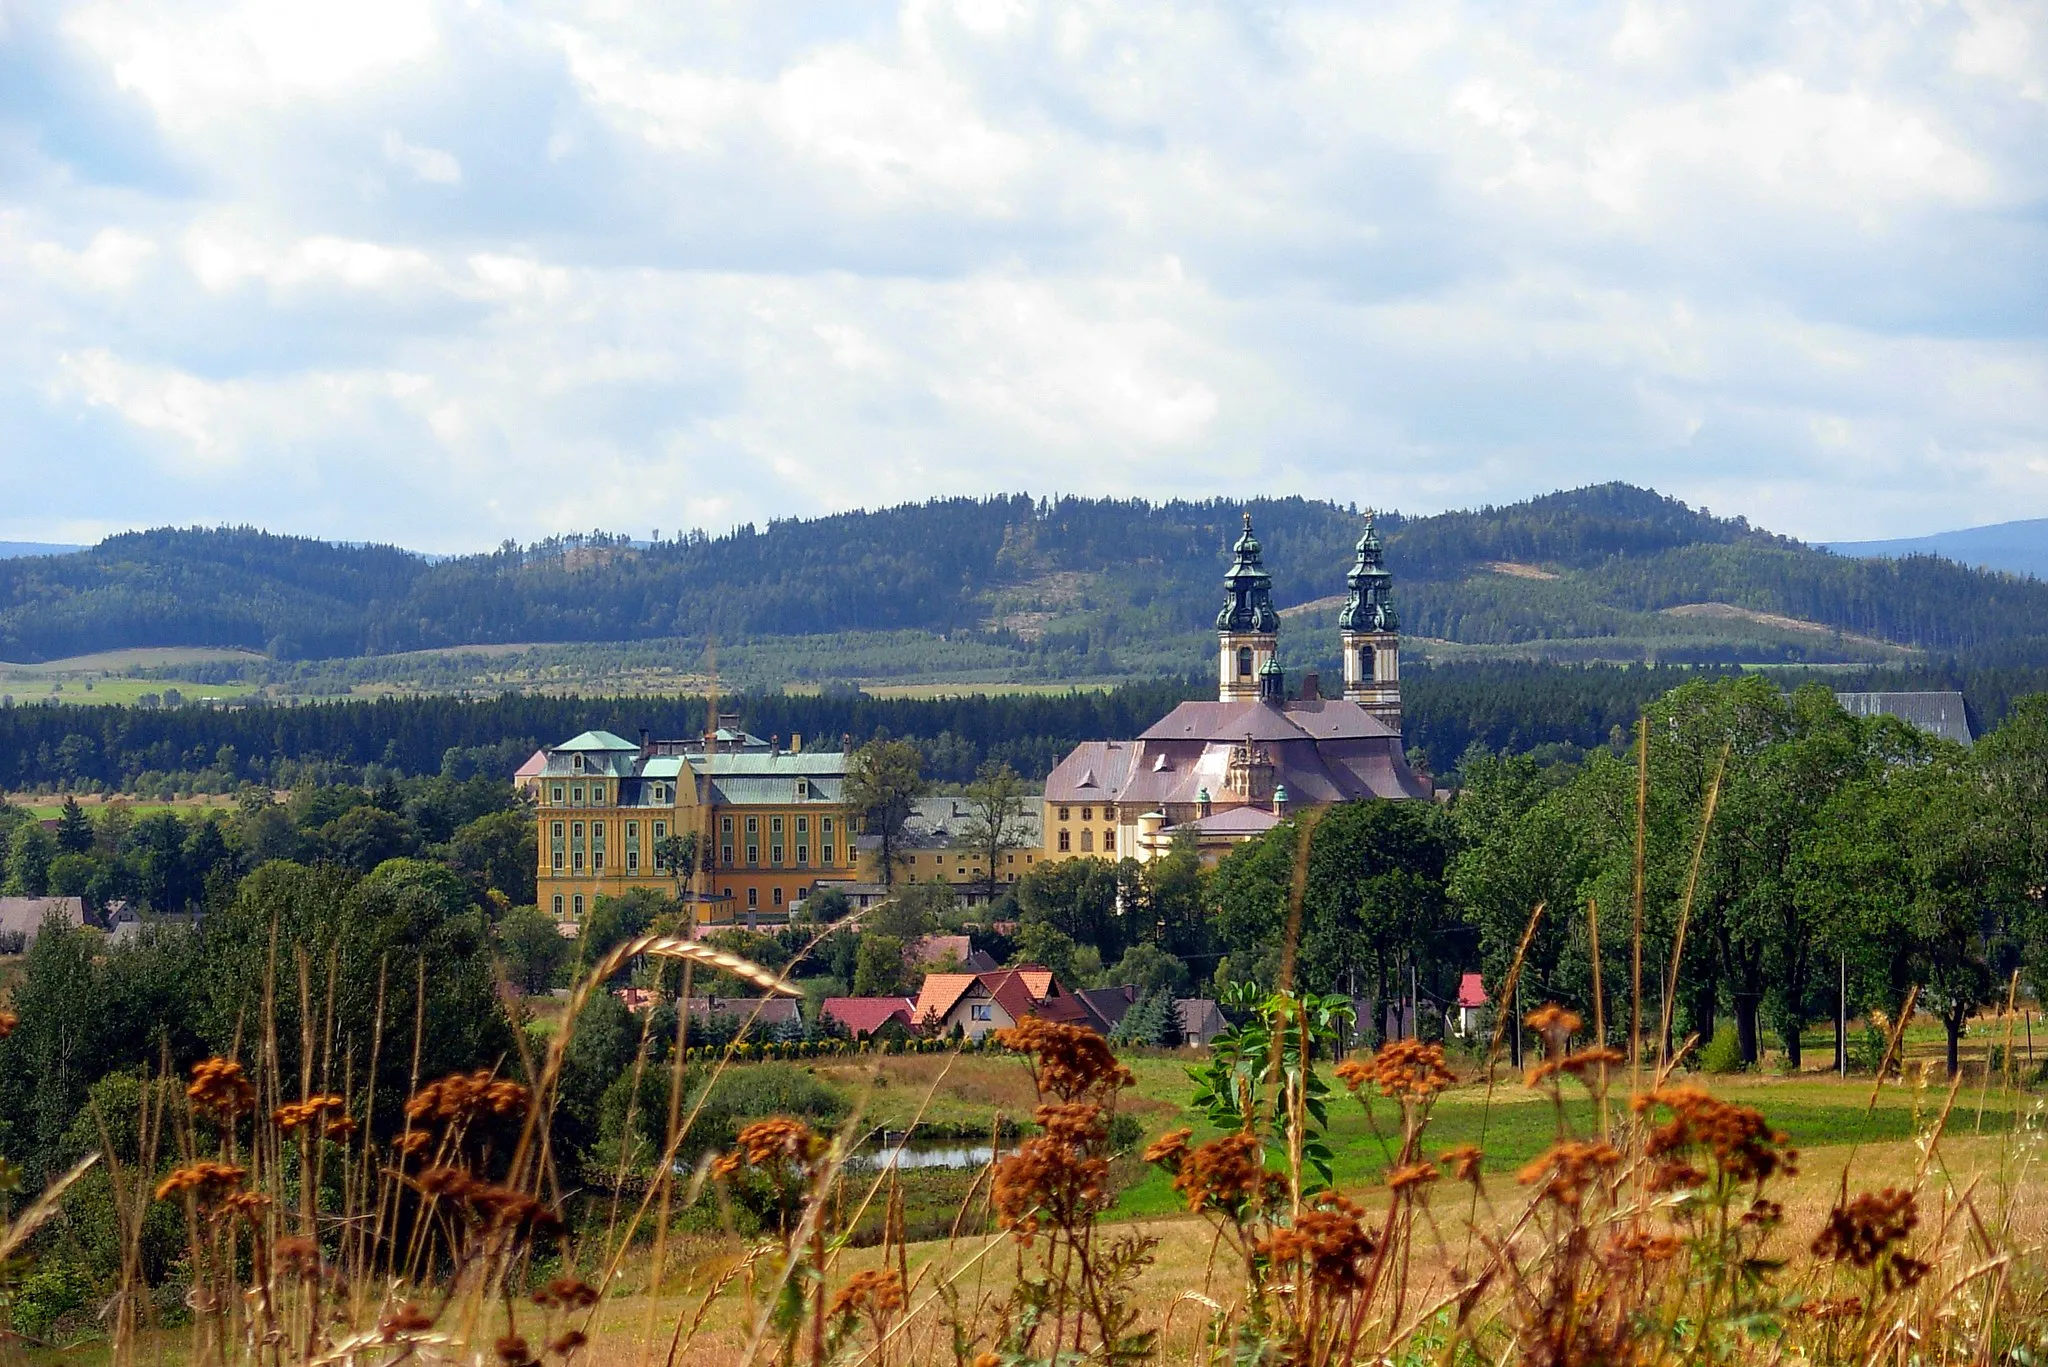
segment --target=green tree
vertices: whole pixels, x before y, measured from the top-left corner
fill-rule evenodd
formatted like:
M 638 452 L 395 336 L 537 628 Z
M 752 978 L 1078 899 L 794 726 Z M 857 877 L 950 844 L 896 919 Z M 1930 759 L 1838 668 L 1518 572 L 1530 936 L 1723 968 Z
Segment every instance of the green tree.
M 64 854 L 81 854 L 92 849 L 94 836 L 91 824 L 74 796 L 67 795 L 61 808 L 56 835 L 58 849 Z
M 1140 943 L 1128 949 L 1108 975 L 1110 984 L 1135 986 L 1146 991 L 1163 990 L 1173 995 L 1185 994 L 1191 981 L 1188 967 L 1184 961 L 1152 944 Z
M 649 930 L 659 918 L 673 913 L 673 904 L 657 890 L 642 887 L 632 888 L 617 896 L 598 895 L 579 935 L 579 957 L 585 965 L 594 964 L 614 947 Z
M 1023 781 L 1008 763 L 988 759 L 978 767 L 974 780 L 965 787 L 970 812 L 961 839 L 984 863 L 983 894 L 992 899 L 1001 880 L 1002 855 L 1021 847 L 1028 831 L 1027 814 L 1028 795 Z
M 888 995 L 906 995 L 908 990 L 905 960 L 905 944 L 895 936 L 870 932 L 861 936 L 857 952 L 852 991 L 855 996 Z
M 1141 866 L 1140 899 L 1145 923 L 1137 933 L 1141 942 L 1155 945 L 1170 955 L 1185 957 L 1207 954 L 1212 944 L 1210 918 L 1205 914 L 1203 869 L 1197 844 L 1191 832 L 1177 834 L 1168 852 Z
M 1121 886 L 1118 866 L 1101 858 L 1079 858 L 1037 865 L 1016 884 L 1020 926 L 1042 924 L 1062 933 L 1077 944 L 1093 947 L 1103 961 L 1117 959 L 1132 938 L 1119 911 Z
M 2020 699 L 1997 728 L 1982 738 L 1972 750 L 1972 759 L 1984 776 L 1995 814 L 2006 832 L 2007 843 L 2020 867 L 2026 914 L 2024 943 L 2027 973 L 2037 999 L 2048 999 L 2048 692 Z
M 366 873 L 387 861 L 407 856 L 416 848 L 417 840 L 409 824 L 401 817 L 377 805 L 362 805 L 354 808 L 319 829 L 320 840 L 332 859 L 360 873 Z
M 866 834 L 876 839 L 880 875 L 885 886 L 893 887 L 901 858 L 903 832 L 916 800 L 927 788 L 922 773 L 922 755 L 916 746 L 906 741 L 878 739 L 856 749 L 849 758 L 842 791 L 845 804 L 861 824 Z
M 93 884 L 101 869 L 98 861 L 88 854 L 74 853 L 62 853 L 51 861 L 47 881 L 48 890 L 52 895 L 86 897 L 91 893 Z
M 45 1184 L 60 1164 L 57 1144 L 84 1102 L 88 1087 L 107 1066 L 105 1037 L 110 1006 L 96 961 L 95 934 L 68 926 L 55 916 L 47 920 L 29 947 L 11 1005 L 19 1020 L 15 1030 L 0 1043 L 0 1144 L 27 1169 L 31 1188 Z
M 1181 1045 L 1183 1032 L 1178 1008 L 1170 991 L 1160 988 L 1148 992 L 1131 1005 L 1112 1033 L 1111 1038 L 1115 1043 L 1147 1047 L 1172 1048 Z
M 573 948 L 561 934 L 554 919 L 530 905 L 512 908 L 493 926 L 493 937 L 504 960 L 507 979 L 529 995 L 544 991 L 555 986 Z
M 530 905 L 535 901 L 537 873 L 536 822 L 530 810 L 516 809 L 487 814 L 456 829 L 449 840 L 448 862 L 471 880 L 479 894 L 495 888 L 516 906 Z
M 862 919 L 862 928 L 868 932 L 891 936 L 907 945 L 938 930 L 945 915 L 957 909 L 959 899 L 953 888 L 942 879 L 908 884 L 894 897 L 872 908 Z
M 8 849 L 6 890 L 11 895 L 42 896 L 48 894 L 50 869 L 57 852 L 55 839 L 39 825 L 26 825 L 15 832 Z

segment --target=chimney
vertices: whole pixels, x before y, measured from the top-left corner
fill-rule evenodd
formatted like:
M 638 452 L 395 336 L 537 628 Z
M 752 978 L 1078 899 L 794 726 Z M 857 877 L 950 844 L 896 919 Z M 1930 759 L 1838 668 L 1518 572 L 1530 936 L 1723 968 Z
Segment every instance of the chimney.
M 643 726 L 639 729 L 640 747 L 643 754 L 648 753 L 650 746 L 650 732 L 648 728 Z
M 1305 701 L 1320 701 L 1319 673 L 1311 669 L 1304 674 L 1301 687 L 1301 699 Z
M 801 733 L 793 733 L 792 737 L 791 754 L 801 754 L 803 746 Z

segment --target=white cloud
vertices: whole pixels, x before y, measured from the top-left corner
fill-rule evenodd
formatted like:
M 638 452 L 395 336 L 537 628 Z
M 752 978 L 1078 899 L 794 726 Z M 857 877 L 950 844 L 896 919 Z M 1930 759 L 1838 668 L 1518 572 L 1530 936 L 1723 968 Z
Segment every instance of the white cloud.
M 2048 513 L 2048 234 L 2034 209 L 2048 192 L 2039 4 L 1606 3 L 1509 7 L 1403 0 L 1383 5 L 924 0 L 818 7 L 244 3 L 80 2 L 0 33 L 50 63 L 49 108 L 0 103 L 0 146 L 32 149 L 0 225 L 0 461 L 41 526 L 226 519 L 455 550 L 582 525 L 687 526 L 998 487 L 1160 496 L 1290 490 L 1420 510 L 1626 477 L 1794 532 L 1834 538 Z M 45 481 L 41 470 L 99 462 L 119 478 Z

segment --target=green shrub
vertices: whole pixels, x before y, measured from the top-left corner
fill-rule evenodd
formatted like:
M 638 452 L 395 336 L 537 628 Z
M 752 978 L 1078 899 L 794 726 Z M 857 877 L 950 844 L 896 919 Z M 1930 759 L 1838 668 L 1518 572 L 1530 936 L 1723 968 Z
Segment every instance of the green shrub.
M 36 1266 L 21 1280 L 12 1298 L 11 1323 L 16 1333 L 44 1342 L 56 1342 L 68 1320 L 75 1320 L 85 1312 L 91 1299 L 93 1289 L 90 1277 L 82 1267 L 65 1260 L 53 1259 Z
M 1729 1074 L 1742 1071 L 1744 1066 L 1739 1038 L 1732 1025 L 1723 1025 L 1700 1052 L 1700 1068 L 1711 1074 Z

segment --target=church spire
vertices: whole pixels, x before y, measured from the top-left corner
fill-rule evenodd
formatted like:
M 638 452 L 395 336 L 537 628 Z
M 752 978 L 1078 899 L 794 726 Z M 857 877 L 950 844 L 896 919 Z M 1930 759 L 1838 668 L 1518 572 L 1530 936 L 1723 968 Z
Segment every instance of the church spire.
M 1399 730 L 1401 723 L 1399 688 L 1398 614 L 1392 600 L 1392 576 L 1385 568 L 1382 542 L 1368 510 L 1364 530 L 1355 547 L 1356 557 L 1347 579 L 1349 597 L 1339 617 L 1345 680 L 1344 696 Z
M 1228 599 L 1216 618 L 1220 644 L 1219 698 L 1224 701 L 1254 701 L 1262 695 L 1261 675 L 1276 650 L 1279 618 L 1271 600 L 1271 578 L 1262 564 L 1262 546 L 1253 532 L 1250 513 L 1244 513 L 1242 533 L 1233 547 L 1234 562 L 1224 579 Z

